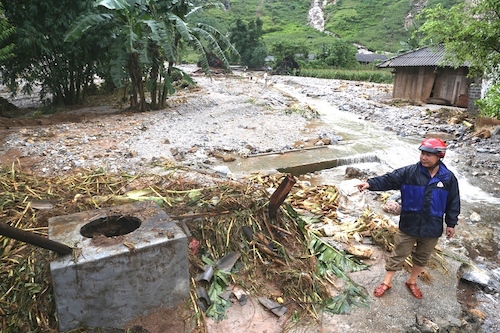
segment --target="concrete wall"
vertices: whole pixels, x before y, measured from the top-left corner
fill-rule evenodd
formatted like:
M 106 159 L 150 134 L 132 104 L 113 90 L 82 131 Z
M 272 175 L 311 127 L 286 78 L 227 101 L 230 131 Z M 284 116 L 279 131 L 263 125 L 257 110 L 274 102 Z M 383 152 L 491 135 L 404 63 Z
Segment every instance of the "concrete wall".
M 481 98 L 482 88 L 482 80 L 478 79 L 477 79 L 470 85 L 469 90 L 469 98 L 467 110 L 469 115 L 476 115 L 480 112 L 479 111 L 478 107 L 475 105 L 475 101 Z

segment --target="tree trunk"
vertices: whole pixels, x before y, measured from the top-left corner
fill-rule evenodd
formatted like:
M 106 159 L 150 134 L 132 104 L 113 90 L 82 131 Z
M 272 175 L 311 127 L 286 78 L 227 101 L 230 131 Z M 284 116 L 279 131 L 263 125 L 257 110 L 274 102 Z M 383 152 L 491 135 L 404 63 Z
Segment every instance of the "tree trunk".
M 160 102 L 161 108 L 165 108 L 166 104 L 166 100 L 168 95 L 168 89 L 167 82 L 166 78 L 164 79 L 163 88 L 161 94 L 161 100 Z M 171 78 L 171 69 L 172 63 L 168 61 L 166 77 Z
M 151 45 L 153 61 L 151 70 L 150 74 L 151 86 L 151 97 L 152 109 L 159 109 L 159 95 L 161 95 L 159 86 L 160 74 L 160 69 L 161 59 L 158 47 L 157 45 Z
M 141 71 L 139 64 L 137 52 L 130 55 L 129 66 L 129 73 L 131 78 L 132 92 L 132 97 L 130 101 L 130 108 L 141 112 L 146 110 L 145 94 Z

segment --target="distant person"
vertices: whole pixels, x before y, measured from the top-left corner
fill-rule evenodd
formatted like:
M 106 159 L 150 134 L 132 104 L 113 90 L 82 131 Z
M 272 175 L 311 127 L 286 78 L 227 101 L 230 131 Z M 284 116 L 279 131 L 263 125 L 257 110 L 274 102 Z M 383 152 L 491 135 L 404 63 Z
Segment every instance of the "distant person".
M 422 293 L 416 283 L 418 276 L 422 273 L 430 258 L 439 238 L 443 233 L 443 219 L 446 225 L 445 234 L 448 239 L 454 236 L 460 210 L 459 186 L 456 177 L 442 162 L 446 152 L 446 145 L 442 140 L 435 138 L 430 138 L 423 141 L 419 148 L 421 152 L 419 163 L 397 169 L 382 176 L 372 178 L 355 186 L 361 191 L 368 189 L 372 191 L 401 190 L 401 211 L 398 231 L 394 237 L 394 245 L 392 253 L 386 264 L 386 273 L 383 281 L 374 291 L 375 297 L 382 297 L 392 286 L 391 281 L 396 272 L 401 270 L 407 257 L 411 254 L 413 266 L 409 277 L 405 283 L 412 295 L 418 299 L 422 298 Z

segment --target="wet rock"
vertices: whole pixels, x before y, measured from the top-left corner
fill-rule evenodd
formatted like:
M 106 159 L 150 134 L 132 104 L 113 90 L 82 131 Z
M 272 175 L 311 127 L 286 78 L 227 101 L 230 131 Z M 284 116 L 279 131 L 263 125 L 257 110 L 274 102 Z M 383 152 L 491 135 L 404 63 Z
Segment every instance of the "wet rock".
M 215 166 L 213 169 L 216 173 L 217 174 L 223 177 L 228 177 L 232 174 L 231 173 L 230 169 L 226 166 L 224 165 L 220 165 L 222 166 Z
M 417 322 L 412 326 L 403 331 L 406 333 L 436 333 L 440 332 L 459 333 L 468 333 L 477 332 L 478 327 L 475 325 L 473 326 L 469 323 L 463 320 L 449 316 L 445 318 L 438 317 L 436 318 L 429 318 L 425 317 L 417 318 Z
M 439 332 L 440 328 L 439 325 L 434 322 L 430 319 L 425 317 L 423 317 L 419 326 L 420 331 L 423 333 L 435 333 Z
M 470 217 L 469 217 L 472 222 L 477 222 L 481 221 L 481 217 L 480 214 L 474 211 L 472 211 L 470 215 Z
M 495 136 L 500 135 L 500 126 L 496 126 L 491 133 L 492 136 Z
M 461 279 L 480 286 L 483 287 L 487 287 L 490 282 L 491 278 L 487 270 L 481 268 L 477 266 L 472 266 L 474 265 L 464 263 L 460 267 L 458 272 Z
M 487 289 L 488 292 L 492 293 L 496 293 L 496 295 L 498 300 L 498 293 L 500 293 L 500 268 L 495 268 L 495 269 L 491 271 L 491 279 L 489 284 L 486 289 Z
M 358 168 L 347 166 L 345 172 L 345 178 L 349 179 L 353 178 L 357 178 L 362 179 L 368 177 L 367 172 Z
M 325 144 L 322 140 L 318 140 L 314 145 L 315 146 L 324 146 Z

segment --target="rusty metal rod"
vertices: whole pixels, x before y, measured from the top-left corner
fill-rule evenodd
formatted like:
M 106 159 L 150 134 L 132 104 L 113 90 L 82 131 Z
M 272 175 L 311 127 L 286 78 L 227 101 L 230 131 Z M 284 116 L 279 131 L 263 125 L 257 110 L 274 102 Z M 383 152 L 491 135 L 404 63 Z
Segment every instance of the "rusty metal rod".
M 71 254 L 73 250 L 72 248 L 66 245 L 26 231 L 10 226 L 5 223 L 0 223 L 0 235 L 2 235 L 11 238 L 43 248 L 51 250 L 59 254 L 64 255 Z

